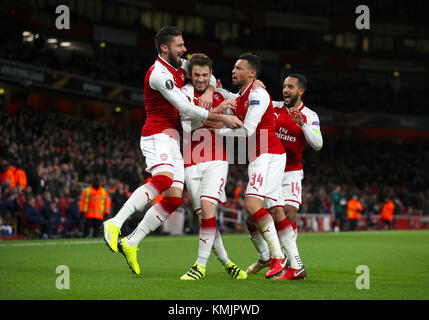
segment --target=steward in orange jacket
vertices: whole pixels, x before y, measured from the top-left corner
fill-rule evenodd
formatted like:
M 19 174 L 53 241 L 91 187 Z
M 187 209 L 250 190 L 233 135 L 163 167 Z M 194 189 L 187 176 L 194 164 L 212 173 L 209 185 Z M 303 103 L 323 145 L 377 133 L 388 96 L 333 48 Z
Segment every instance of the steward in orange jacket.
M 87 237 L 91 235 L 91 227 L 93 231 L 92 234 L 95 238 L 99 235 L 100 231 L 99 229 L 104 219 L 104 215 L 110 214 L 110 209 L 111 205 L 109 196 L 106 190 L 95 180 L 90 187 L 84 189 L 81 196 L 79 205 L 79 209 L 81 213 L 83 213 L 85 220 L 85 225 L 84 236 Z
M 14 173 L 15 177 L 16 184 L 22 185 L 21 186 L 22 190 L 26 190 L 25 189 L 27 185 L 27 176 L 24 170 L 20 168 L 17 168 Z
M 14 188 L 16 187 L 16 183 L 15 172 L 16 168 L 14 166 L 10 165 L 8 168 L 2 175 L 1 183 L 3 184 L 7 184 L 8 182 L 9 190 L 15 189 Z
M 348 201 L 347 206 L 347 212 L 348 218 L 349 220 L 354 219 L 359 219 L 363 210 L 363 207 L 361 203 L 357 198 L 357 196 L 353 196 L 353 198 Z
M 386 228 L 390 229 L 391 225 L 391 222 L 393 219 L 395 207 L 395 205 L 393 201 L 387 198 L 385 202 L 383 203 L 381 211 L 381 216 L 382 220 L 385 225 Z
M 355 195 L 348 201 L 347 206 L 347 210 L 346 210 L 349 222 L 349 226 L 348 230 L 351 231 L 351 230 L 355 230 L 358 221 L 360 217 L 363 210 L 363 208 L 362 204 L 358 199 L 358 197 L 359 196 Z

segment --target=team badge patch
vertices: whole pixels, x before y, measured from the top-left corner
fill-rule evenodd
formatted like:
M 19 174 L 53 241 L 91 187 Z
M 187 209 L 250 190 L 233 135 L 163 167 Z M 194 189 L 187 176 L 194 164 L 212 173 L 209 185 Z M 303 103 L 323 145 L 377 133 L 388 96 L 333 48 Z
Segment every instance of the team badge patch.
M 174 84 L 172 80 L 168 79 L 165 83 L 165 87 L 170 90 L 174 88 Z
M 165 153 L 164 153 L 160 155 L 161 160 L 166 161 L 168 159 L 168 155 Z

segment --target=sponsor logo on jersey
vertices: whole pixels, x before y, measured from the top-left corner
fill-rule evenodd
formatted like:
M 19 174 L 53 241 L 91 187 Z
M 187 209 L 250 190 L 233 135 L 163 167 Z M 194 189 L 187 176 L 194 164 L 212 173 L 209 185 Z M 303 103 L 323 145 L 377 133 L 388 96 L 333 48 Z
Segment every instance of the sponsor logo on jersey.
M 279 130 L 281 132 L 277 132 L 275 133 L 278 138 L 282 140 L 294 142 L 296 142 L 297 137 L 293 136 L 287 134 L 288 130 L 284 128 L 280 127 Z
M 319 122 L 318 121 L 314 121 L 313 120 L 312 125 L 319 126 L 320 126 Z
M 250 105 L 259 105 L 260 103 L 260 101 L 258 100 L 252 100 L 251 102 L 250 100 Z

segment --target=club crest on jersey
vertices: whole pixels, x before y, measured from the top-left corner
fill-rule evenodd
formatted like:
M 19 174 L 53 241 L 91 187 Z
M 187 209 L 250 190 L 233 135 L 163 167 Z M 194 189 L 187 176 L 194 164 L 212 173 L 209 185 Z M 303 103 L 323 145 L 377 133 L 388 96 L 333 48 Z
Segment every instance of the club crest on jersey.
M 174 88 L 174 84 L 172 80 L 170 79 L 168 79 L 165 83 L 165 87 L 169 90 L 173 89 Z
M 161 160 L 166 161 L 168 159 L 168 155 L 165 153 L 164 153 L 160 155 Z

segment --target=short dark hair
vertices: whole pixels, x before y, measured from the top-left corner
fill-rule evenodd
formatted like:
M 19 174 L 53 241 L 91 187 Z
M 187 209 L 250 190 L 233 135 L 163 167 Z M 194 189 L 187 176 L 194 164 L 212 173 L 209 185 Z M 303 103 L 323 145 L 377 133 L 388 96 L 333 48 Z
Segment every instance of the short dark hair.
M 262 67 L 261 61 L 259 57 L 259 56 L 249 52 L 250 53 L 244 53 L 240 55 L 238 59 L 240 59 L 247 60 L 250 68 L 255 70 L 256 72 L 256 77 L 258 77 L 261 71 Z
M 182 36 L 182 34 L 180 30 L 175 26 L 165 26 L 158 30 L 158 31 L 155 36 L 155 46 L 159 54 L 160 52 L 161 54 L 161 45 L 168 45 L 174 37 L 178 36 Z
M 212 70 L 213 64 L 213 62 L 211 58 L 210 58 L 206 55 L 202 53 L 196 53 L 192 54 L 188 61 L 189 63 L 188 62 L 189 71 L 191 71 L 194 65 L 202 66 L 208 66 L 210 70 Z
M 307 90 L 307 83 L 308 83 L 307 79 L 304 75 L 300 74 L 291 74 L 286 77 L 292 77 L 297 79 L 299 87 L 305 90 Z

